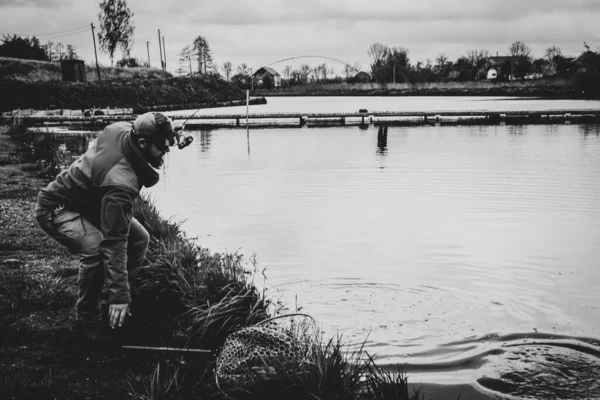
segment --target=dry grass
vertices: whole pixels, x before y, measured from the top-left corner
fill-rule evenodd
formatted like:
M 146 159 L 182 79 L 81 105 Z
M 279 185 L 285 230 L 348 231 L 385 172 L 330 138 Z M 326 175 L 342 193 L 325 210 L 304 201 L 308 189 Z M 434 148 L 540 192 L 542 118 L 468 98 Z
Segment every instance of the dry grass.
M 60 62 L 48 62 L 42 61 L 0 57 L 0 79 L 6 79 L 26 81 L 61 81 L 62 77 L 61 66 Z M 135 68 L 113 67 L 100 66 L 101 78 L 105 80 L 148 78 L 159 78 L 172 77 L 169 73 L 163 73 L 159 68 Z M 86 75 L 87 81 L 93 82 L 98 80 L 97 72 L 95 66 L 86 64 Z
M 281 93 L 288 93 L 295 94 L 304 93 L 308 94 L 315 93 L 367 92 L 382 91 L 433 91 L 437 90 L 444 91 L 487 91 L 485 90 L 536 88 L 546 86 L 560 88 L 567 88 L 572 86 L 569 80 L 545 79 L 540 80 L 527 80 L 507 82 L 476 81 L 458 82 L 436 82 L 414 83 L 378 83 L 374 82 L 366 83 L 344 83 L 322 84 L 312 83 L 304 85 L 296 85 L 289 88 L 280 90 Z

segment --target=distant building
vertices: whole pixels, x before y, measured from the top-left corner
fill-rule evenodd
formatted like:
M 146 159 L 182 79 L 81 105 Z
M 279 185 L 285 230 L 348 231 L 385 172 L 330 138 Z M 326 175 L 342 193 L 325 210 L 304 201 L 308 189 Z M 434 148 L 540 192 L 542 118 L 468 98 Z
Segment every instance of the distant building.
M 273 69 L 269 67 L 262 67 L 256 71 L 253 75 L 253 80 L 254 78 L 256 83 L 259 87 L 270 88 L 277 88 L 281 86 L 281 76 L 278 72 Z
M 354 81 L 363 83 L 364 82 L 370 82 L 371 80 L 371 75 L 364 71 L 359 71 L 354 77 Z
M 600 57 L 597 53 L 588 50 L 583 52 L 573 59 L 571 62 L 580 66 L 585 66 L 592 65 L 596 63 Z
M 486 65 L 487 72 L 486 73 L 486 79 L 504 79 L 513 80 L 515 68 L 519 65 L 519 63 L 524 61 L 527 58 L 523 56 L 494 56 L 488 58 Z

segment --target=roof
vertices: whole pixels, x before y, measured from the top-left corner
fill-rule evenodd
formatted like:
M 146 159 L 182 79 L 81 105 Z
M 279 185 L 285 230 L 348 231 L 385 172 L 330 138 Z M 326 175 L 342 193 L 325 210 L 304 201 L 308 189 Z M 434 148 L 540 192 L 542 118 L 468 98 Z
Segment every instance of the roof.
M 265 73 L 265 72 L 270 74 L 271 75 L 276 76 L 280 76 L 280 74 L 278 72 L 273 69 L 269 67 L 262 67 L 256 71 L 253 75 L 261 75 Z
M 510 62 L 518 60 L 522 56 L 494 56 L 489 58 L 490 63 L 497 65 L 501 65 L 507 62 Z
M 598 56 L 595 52 L 591 51 L 588 50 L 583 52 L 576 57 L 571 62 L 579 64 L 585 64 L 589 62 L 592 62 Z

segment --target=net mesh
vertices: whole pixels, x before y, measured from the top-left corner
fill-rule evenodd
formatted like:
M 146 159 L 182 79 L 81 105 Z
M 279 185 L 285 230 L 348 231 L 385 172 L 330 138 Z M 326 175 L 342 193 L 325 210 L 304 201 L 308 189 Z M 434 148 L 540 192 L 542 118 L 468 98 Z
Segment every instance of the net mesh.
M 316 326 L 314 321 L 310 316 L 303 314 L 294 314 L 275 317 L 264 321 L 254 326 L 244 328 L 228 336 L 217 358 L 215 375 L 218 384 L 224 382 L 242 385 L 246 383 L 249 372 L 267 377 L 276 373 L 274 366 L 280 365 L 292 359 L 297 366 L 309 363 L 313 343 L 316 336 Z

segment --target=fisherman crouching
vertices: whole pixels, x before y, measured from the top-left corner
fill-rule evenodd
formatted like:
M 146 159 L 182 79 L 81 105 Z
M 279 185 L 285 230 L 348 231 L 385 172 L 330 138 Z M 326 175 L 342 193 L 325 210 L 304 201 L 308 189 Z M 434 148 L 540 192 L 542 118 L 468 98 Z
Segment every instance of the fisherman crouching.
M 73 252 L 81 254 L 78 279 L 78 298 L 75 308 L 76 330 L 88 339 L 101 342 L 113 341 L 109 327 L 121 327 L 130 313 L 131 300 L 130 285 L 145 256 L 149 242 L 149 233 L 132 215 L 134 201 L 143 187 L 151 187 L 159 181 L 158 169 L 163 165 L 165 155 L 180 137 L 173 129 L 171 119 L 160 113 L 148 113 L 138 116 L 134 122 L 119 122 L 109 125 L 98 135 L 95 145 L 38 193 L 36 208 L 36 218 L 41 228 L 50 236 Z M 100 305 L 101 296 L 108 305 L 108 320 L 103 320 Z

